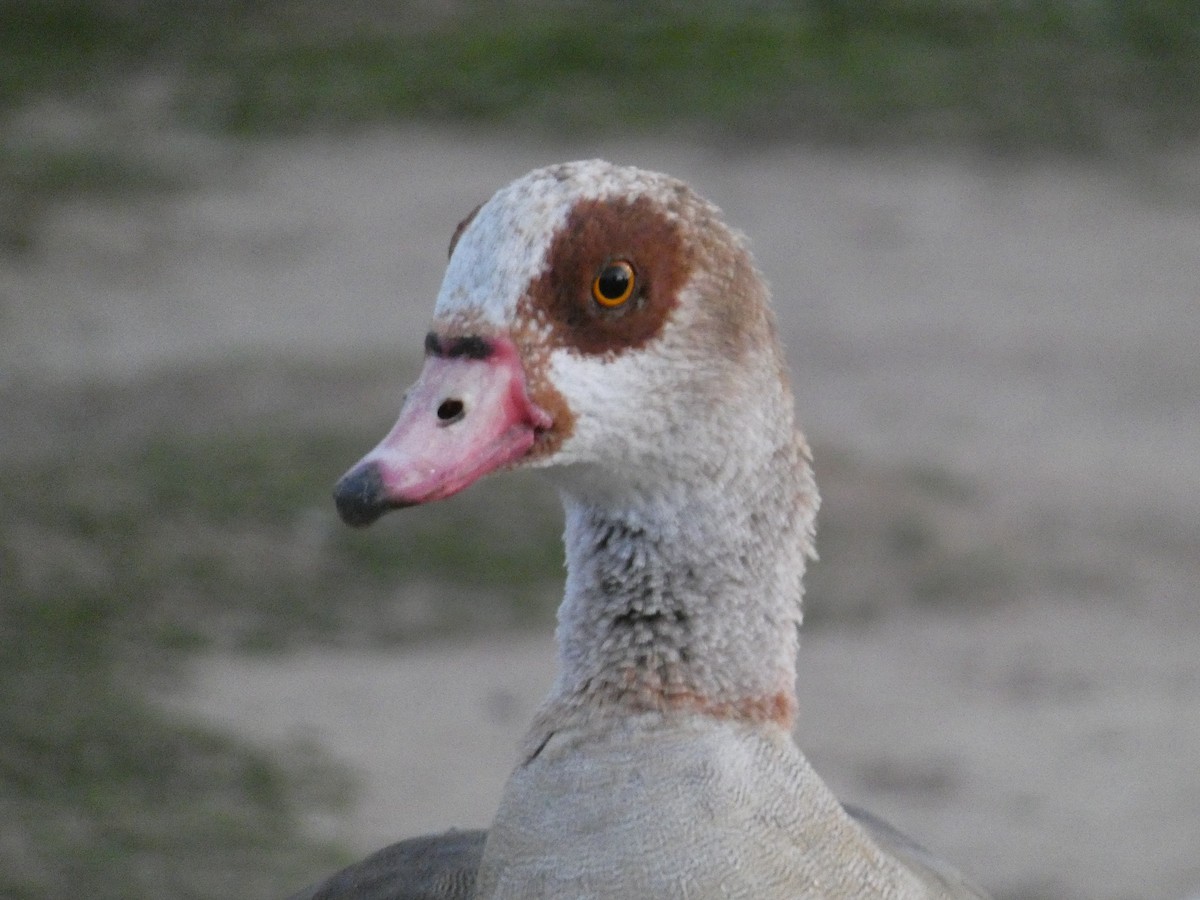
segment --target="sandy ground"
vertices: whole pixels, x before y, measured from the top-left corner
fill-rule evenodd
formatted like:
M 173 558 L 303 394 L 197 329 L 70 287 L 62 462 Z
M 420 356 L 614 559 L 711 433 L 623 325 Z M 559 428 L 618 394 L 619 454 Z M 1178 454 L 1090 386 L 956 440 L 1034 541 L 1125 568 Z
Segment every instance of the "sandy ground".
M 802 420 L 810 436 L 872 460 L 933 465 L 981 488 L 987 518 L 1031 536 L 1064 576 L 987 608 L 891 609 L 870 621 L 811 629 L 802 641 L 800 743 L 841 795 L 880 812 L 966 869 L 1002 898 L 1179 898 L 1200 896 L 1200 352 L 1200 152 L 1140 174 L 1061 163 L 1000 165 L 968 158 L 770 148 L 740 152 L 665 143 L 551 146 L 479 135 L 411 132 L 196 151 L 205 188 L 176 197 L 60 206 L 53 212 L 40 253 L 0 270 L 0 383 L 124 378 L 166 365 L 268 351 L 315 359 L 414 349 L 420 344 L 454 222 L 499 185 L 539 163 L 598 154 L 672 172 L 693 182 L 749 234 L 775 293 Z M 362 801 L 343 819 L 312 824 L 364 851 L 413 832 L 487 823 L 521 731 L 554 670 L 550 637 L 543 635 L 397 654 L 307 654 L 271 660 L 216 658 L 200 662 L 179 703 L 260 741 L 315 739 L 362 775 Z

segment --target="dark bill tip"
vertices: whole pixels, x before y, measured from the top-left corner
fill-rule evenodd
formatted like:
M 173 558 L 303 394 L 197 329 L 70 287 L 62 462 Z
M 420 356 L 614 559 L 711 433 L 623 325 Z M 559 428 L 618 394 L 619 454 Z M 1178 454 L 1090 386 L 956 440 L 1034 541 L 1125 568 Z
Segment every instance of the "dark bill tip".
M 340 517 L 346 524 L 356 527 L 362 527 L 371 524 L 393 507 L 387 496 L 380 469 L 376 463 L 366 463 L 353 469 L 339 480 L 334 489 L 334 500 Z

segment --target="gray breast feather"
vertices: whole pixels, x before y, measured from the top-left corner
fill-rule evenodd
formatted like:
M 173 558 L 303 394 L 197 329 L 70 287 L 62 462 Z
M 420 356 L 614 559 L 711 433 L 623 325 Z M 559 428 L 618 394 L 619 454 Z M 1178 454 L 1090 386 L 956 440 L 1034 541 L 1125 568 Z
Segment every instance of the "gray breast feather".
M 292 896 L 288 900 L 467 900 L 471 898 L 487 832 L 483 830 L 465 830 L 412 838 L 391 845 Z M 962 875 L 885 821 L 862 809 L 846 804 L 845 809 L 887 853 L 899 860 L 926 882 L 935 896 L 940 893 L 953 898 L 988 900 L 984 892 L 964 879 Z

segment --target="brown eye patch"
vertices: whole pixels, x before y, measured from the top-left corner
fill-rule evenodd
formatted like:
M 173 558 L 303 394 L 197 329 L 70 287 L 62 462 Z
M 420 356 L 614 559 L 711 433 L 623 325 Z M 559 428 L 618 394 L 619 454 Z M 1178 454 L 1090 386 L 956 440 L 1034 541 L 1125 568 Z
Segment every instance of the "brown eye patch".
M 691 264 L 677 224 L 647 197 L 630 200 L 619 198 L 578 201 L 553 239 L 547 252 L 545 270 L 530 286 L 522 312 L 550 325 L 555 345 L 570 346 L 586 354 L 603 354 L 641 347 L 659 333 L 667 317 L 678 301 L 677 294 L 688 278 Z M 628 295 L 612 305 L 600 302 L 596 289 L 598 279 L 616 275 L 608 271 L 615 262 L 627 264 L 635 280 Z

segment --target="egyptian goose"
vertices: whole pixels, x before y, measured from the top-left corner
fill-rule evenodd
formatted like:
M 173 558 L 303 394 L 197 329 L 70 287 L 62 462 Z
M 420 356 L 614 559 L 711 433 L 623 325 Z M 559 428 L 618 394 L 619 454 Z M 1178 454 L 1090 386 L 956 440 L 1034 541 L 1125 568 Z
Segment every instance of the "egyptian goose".
M 808 764 L 792 738 L 802 578 L 812 548 L 818 499 L 807 445 L 794 424 L 793 402 L 767 292 L 742 236 L 722 223 L 719 210 L 671 177 L 593 160 L 540 168 L 503 188 L 459 225 L 425 345 L 426 363 L 391 432 L 335 487 L 337 509 L 349 525 L 367 525 L 386 511 L 447 497 L 492 471 L 522 466 L 544 468 L 560 490 L 565 509 L 566 587 L 558 618 L 559 674 L 531 728 L 490 830 L 403 841 L 309 891 L 307 897 L 650 898 L 977 898 L 985 895 L 885 824 L 843 807 Z

